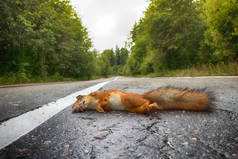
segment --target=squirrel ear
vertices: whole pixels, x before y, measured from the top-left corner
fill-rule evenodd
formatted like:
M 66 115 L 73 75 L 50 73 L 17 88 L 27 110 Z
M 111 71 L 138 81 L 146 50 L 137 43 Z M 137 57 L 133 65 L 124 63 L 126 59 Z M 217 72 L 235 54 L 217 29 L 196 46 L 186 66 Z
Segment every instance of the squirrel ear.
M 78 95 L 76 98 L 79 100 L 80 100 L 84 97 L 82 95 Z

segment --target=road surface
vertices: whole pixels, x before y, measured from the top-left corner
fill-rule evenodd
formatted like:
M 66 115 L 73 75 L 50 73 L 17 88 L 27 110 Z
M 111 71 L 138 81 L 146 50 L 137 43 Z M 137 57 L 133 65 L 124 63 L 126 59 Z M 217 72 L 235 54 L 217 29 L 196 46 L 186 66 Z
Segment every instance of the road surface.
M 147 115 L 140 115 L 131 113 L 116 111 L 103 114 L 92 111 L 80 113 L 72 113 L 71 105 L 10 145 L 0 150 L 0 158 L 65 158 L 95 158 L 100 159 L 104 158 L 108 159 L 117 158 L 140 158 L 144 159 L 163 158 L 211 158 L 209 159 L 221 158 L 238 159 L 238 77 L 212 77 L 190 78 L 133 78 L 119 77 L 118 79 L 103 86 L 100 90 L 114 89 L 118 89 L 130 92 L 141 93 L 163 86 L 170 86 L 196 88 L 207 88 L 215 93 L 217 100 L 216 105 L 218 110 L 212 113 L 200 112 L 176 111 L 170 111 L 152 112 Z M 52 84 L 36 86 L 17 87 L 7 88 L 0 88 L 1 102 L 0 107 L 2 120 L 24 113 L 19 109 L 14 109 L 13 113 L 9 111 L 6 107 L 14 107 L 10 102 L 22 101 L 18 104 L 26 111 L 38 108 L 41 104 L 42 105 L 67 95 L 74 92 L 104 81 L 109 81 L 113 79 L 103 79 L 101 80 L 61 84 Z M 38 101 L 32 100 L 36 97 L 41 97 Z M 66 92 L 59 95 L 61 91 Z M 14 114 L 15 110 L 20 112 Z M 7 112 L 7 116 L 4 112 Z
M 4 121 L 10 118 L 17 116 L 34 109 L 38 108 L 43 105 L 56 100 L 70 94 L 82 89 L 99 83 L 105 81 L 104 79 L 99 79 L 101 80 L 84 81 L 78 82 L 71 82 L 61 83 L 61 82 L 50 84 L 52 83 L 43 84 L 21 85 L 14 85 L 13 87 L 5 86 L 0 86 L 0 102 L 1 100 L 0 109 L 0 122 Z M 106 79 L 109 80 L 111 79 Z

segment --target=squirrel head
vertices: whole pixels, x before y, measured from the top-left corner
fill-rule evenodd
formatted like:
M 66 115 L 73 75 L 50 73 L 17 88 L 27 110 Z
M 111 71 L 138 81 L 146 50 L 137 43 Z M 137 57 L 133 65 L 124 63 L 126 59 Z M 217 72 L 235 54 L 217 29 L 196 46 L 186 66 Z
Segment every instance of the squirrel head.
M 77 99 L 77 101 L 73 104 L 72 108 L 73 112 L 83 112 L 87 107 L 89 103 L 90 105 L 91 99 L 90 101 L 90 96 L 86 95 L 80 95 L 76 97 Z

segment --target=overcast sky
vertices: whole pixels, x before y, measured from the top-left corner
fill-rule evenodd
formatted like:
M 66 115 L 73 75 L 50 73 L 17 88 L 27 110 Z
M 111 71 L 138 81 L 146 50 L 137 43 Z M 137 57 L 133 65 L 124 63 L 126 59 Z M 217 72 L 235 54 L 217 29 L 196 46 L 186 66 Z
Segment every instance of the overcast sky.
M 147 8 L 148 4 L 147 0 L 71 0 L 71 3 L 82 20 L 84 26 L 88 28 L 89 36 L 92 39 L 94 48 L 100 51 L 107 49 L 115 48 L 116 44 L 120 47 L 124 47 L 124 42 L 128 39 L 129 35 L 134 23 L 141 17 L 143 16 L 143 11 Z

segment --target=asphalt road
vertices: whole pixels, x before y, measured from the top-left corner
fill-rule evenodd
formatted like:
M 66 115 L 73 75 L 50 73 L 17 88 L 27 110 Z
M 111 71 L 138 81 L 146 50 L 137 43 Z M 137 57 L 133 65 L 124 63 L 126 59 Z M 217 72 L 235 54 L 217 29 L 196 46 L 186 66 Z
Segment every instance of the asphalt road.
M 91 111 L 80 113 L 72 113 L 71 106 L 65 109 L 43 124 L 7 147 L 0 151 L 0 158 L 73 158 L 95 158 L 99 159 L 106 158 L 138 158 L 147 159 L 160 158 L 164 159 L 171 158 L 211 158 L 209 159 L 218 158 L 238 159 L 238 77 L 224 77 L 180 78 L 126 78 L 122 77 L 106 85 L 100 90 L 115 89 L 120 89 L 130 92 L 143 93 L 152 89 L 167 85 L 179 87 L 200 88 L 207 88 L 215 93 L 217 100 L 216 105 L 217 111 L 212 113 L 200 112 L 174 111 L 170 111 L 152 112 L 147 115 L 140 115 L 131 113 L 116 111 L 103 114 Z M 44 92 L 50 91 L 51 99 L 55 99 L 59 97 L 54 95 L 58 93 L 57 87 L 49 87 L 52 85 L 47 85 Z M 17 100 L 25 92 L 10 90 L 14 88 L 5 88 L 6 90 L 14 93 Z M 33 99 L 26 94 L 27 101 Z M 74 92 L 75 88 L 73 87 L 68 93 Z M 35 91 L 40 97 L 42 92 Z M 5 96 L 4 100 L 7 101 L 8 97 Z M 25 86 L 20 89 L 28 89 Z M 2 99 L 1 103 L 0 107 L 2 107 Z
M 68 82 L 62 83 L 64 82 L 52 83 L 40 84 L 24 85 L 4 86 L 0 86 L 0 123 L 3 121 L 22 114 L 31 110 L 33 110 L 42 106 L 43 105 L 56 100 L 65 96 L 69 94 L 73 93 L 77 91 L 91 86 L 106 80 L 111 80 L 109 79 L 100 79 L 98 80 L 87 81 L 73 82 Z

